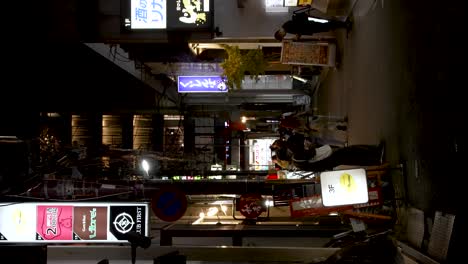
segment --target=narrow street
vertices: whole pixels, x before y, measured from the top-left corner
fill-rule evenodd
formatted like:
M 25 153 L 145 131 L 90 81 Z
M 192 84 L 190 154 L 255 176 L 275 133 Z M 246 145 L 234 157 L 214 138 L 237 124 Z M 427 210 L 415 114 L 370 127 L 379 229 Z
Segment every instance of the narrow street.
M 338 51 L 341 56 L 340 68 L 329 69 L 327 77 L 318 92 L 318 114 L 348 117 L 348 144 L 376 144 L 383 139 L 386 143 L 386 159 L 392 166 L 403 165 L 403 173 L 394 172 L 393 177 L 397 198 L 405 198 L 408 203 L 406 207 L 414 207 L 425 212 L 425 218 L 434 219 L 435 211 L 457 214 L 453 236 L 458 237 L 466 228 L 456 224 L 462 222 L 459 186 L 462 154 L 466 152 L 466 138 L 462 138 L 462 129 L 464 117 L 462 89 L 464 61 L 467 52 L 460 37 L 466 33 L 466 28 L 461 28 L 463 18 L 466 14 L 466 5 L 462 0 L 445 4 L 440 1 L 406 1 L 358 0 L 353 10 L 354 22 L 353 30 L 347 39 L 344 32 L 337 32 Z

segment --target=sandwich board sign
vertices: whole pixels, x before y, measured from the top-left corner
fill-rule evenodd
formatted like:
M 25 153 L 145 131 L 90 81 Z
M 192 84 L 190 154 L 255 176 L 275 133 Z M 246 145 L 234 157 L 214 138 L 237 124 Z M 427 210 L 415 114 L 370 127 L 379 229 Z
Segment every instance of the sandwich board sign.
M 300 42 L 294 41 L 286 40 L 282 42 L 282 48 L 280 61 L 284 64 L 301 65 L 308 65 L 325 66 L 334 67 L 336 64 L 336 46 L 334 43 L 322 42 Z
M 342 170 L 322 172 L 320 175 L 320 181 L 322 193 L 322 201 L 324 206 L 336 206 L 367 203 L 369 199 L 368 192 L 366 172 L 364 169 L 360 168 L 361 169 Z
M 144 236 L 149 236 L 149 212 L 147 203 L 111 203 L 105 202 L 67 203 L 63 202 L 57 203 L 0 203 L 0 243 L 118 243 L 127 242 L 126 236 L 127 232 L 135 232 Z

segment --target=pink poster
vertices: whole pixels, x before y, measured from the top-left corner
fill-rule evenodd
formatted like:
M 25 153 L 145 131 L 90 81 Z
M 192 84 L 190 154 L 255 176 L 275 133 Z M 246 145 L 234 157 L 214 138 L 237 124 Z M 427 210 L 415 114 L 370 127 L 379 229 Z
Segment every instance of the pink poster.
M 37 233 L 36 240 L 72 240 L 73 222 L 73 206 L 62 206 L 46 205 L 37 206 L 37 216 L 36 233 Z

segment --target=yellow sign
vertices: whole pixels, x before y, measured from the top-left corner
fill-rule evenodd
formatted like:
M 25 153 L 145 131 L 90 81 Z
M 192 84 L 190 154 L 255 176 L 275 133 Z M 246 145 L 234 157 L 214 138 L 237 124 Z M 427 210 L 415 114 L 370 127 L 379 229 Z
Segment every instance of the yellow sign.
M 299 6 L 304 5 L 304 6 L 307 5 L 311 5 L 313 1 L 314 0 L 299 0 L 298 3 Z
M 343 173 L 340 177 L 340 184 L 343 189 L 347 192 L 350 193 L 352 193 L 356 191 L 357 187 L 356 183 L 352 175 L 348 173 Z
M 369 198 L 368 192 L 366 171 L 361 168 L 359 169 L 343 170 L 329 171 L 320 173 L 320 179 L 322 195 L 323 206 L 335 206 L 355 204 L 359 204 L 368 202 Z

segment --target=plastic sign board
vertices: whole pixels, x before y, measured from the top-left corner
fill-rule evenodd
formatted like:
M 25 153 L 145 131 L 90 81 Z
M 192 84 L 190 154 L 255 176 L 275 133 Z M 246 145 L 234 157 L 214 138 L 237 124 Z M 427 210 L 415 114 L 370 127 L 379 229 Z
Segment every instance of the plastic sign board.
M 156 216 L 160 219 L 167 222 L 171 222 L 176 221 L 183 217 L 187 209 L 187 199 L 185 193 L 176 188 L 168 187 L 160 190 L 156 193 L 152 200 L 152 209 Z
M 131 29 L 165 29 L 167 26 L 167 5 L 166 0 L 131 0 L 130 8 L 131 18 Z
M 322 195 L 323 206 L 334 206 L 367 203 L 369 198 L 368 193 L 366 171 L 363 169 L 354 169 L 350 170 L 343 170 L 324 172 L 320 174 L 320 179 Z
M 282 42 L 282 48 L 280 61 L 284 64 L 301 65 L 305 65 L 328 66 L 333 67 L 336 63 L 336 46 L 334 43 L 320 42 L 299 42 L 286 40 Z
M 224 93 L 228 91 L 227 85 L 221 76 L 178 76 L 178 92 L 181 93 Z
M 213 20 L 212 0 L 170 0 L 167 5 L 168 21 L 168 28 L 172 30 L 178 30 L 176 29 L 185 30 L 210 29 L 212 28 Z
M 238 209 L 242 215 L 249 219 L 253 219 L 256 218 L 261 215 L 262 212 L 266 211 L 264 203 L 264 201 L 261 195 L 256 193 L 249 193 L 245 194 L 242 194 L 239 200 L 238 207 Z
M 125 235 L 129 232 L 135 232 L 148 237 L 149 229 L 149 205 L 146 203 L 106 203 L 102 202 L 88 203 L 28 203 L 0 203 L 0 243 L 105 243 L 117 243 L 128 242 Z
M 353 205 L 344 205 L 338 206 L 324 207 L 322 201 L 322 197 L 319 195 L 313 195 L 313 196 L 298 198 L 294 198 L 289 201 L 290 205 L 290 213 L 291 217 L 300 217 L 322 215 L 327 215 L 333 212 L 338 212 L 353 209 Z
M 276 7 L 280 6 L 289 7 L 304 6 L 311 5 L 313 1 L 314 0 L 265 0 L 265 6 L 268 7 Z
M 312 5 L 312 4 L 314 0 L 298 0 L 298 5 L 303 6 L 308 5 Z
M 284 6 L 290 7 L 297 6 L 298 6 L 298 0 L 285 0 L 284 2 Z

